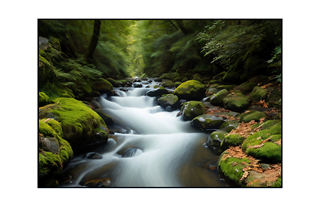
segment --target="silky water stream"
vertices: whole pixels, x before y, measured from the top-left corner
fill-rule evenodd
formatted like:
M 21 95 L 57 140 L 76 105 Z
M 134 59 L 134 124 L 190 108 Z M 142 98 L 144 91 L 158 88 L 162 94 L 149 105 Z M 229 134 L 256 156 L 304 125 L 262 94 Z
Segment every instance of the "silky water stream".
M 72 179 L 67 183 L 60 185 L 60 187 L 85 187 L 82 185 L 91 180 L 98 180 L 109 179 L 114 187 L 226 187 L 228 185 L 220 179 L 215 168 L 219 157 L 214 154 L 205 144 L 209 134 L 199 132 L 190 125 L 190 121 L 184 121 L 179 117 L 175 117 L 179 111 L 168 112 L 156 104 L 156 101 L 154 97 L 145 96 L 146 92 L 151 89 L 145 88 L 132 88 L 127 92 L 118 91 L 120 97 L 113 96 L 108 98 L 101 96 L 98 101 L 104 112 L 113 118 L 115 124 L 107 127 L 117 133 L 109 136 L 108 142 L 92 151 L 102 155 L 102 159 L 88 159 L 84 154 L 75 156 L 64 171 L 63 175 L 71 175 Z

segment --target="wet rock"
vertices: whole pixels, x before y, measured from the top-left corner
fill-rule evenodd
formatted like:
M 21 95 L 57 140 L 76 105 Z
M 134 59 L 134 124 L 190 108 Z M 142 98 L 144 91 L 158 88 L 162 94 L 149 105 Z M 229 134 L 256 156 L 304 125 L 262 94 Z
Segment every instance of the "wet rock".
M 239 124 L 239 121 L 235 120 L 231 121 L 226 121 L 221 125 L 220 129 L 223 130 L 227 131 L 228 133 L 232 131 L 232 130 L 237 128 Z
M 177 96 L 172 94 L 168 94 L 170 95 L 166 95 L 158 99 L 158 104 L 162 106 L 162 107 L 166 109 L 169 105 L 170 106 L 172 110 L 179 108 L 180 104 L 180 103 Z
M 222 141 L 227 133 L 226 131 L 218 130 L 213 132 L 212 132 L 208 138 L 206 143 L 208 147 L 212 148 L 213 147 L 220 147 L 220 145 Z
M 124 157 L 133 157 L 141 154 L 143 152 L 139 149 L 135 148 L 130 148 L 126 150 L 125 149 L 123 156 Z
M 97 153 L 91 153 L 86 157 L 89 159 L 102 159 L 103 158 L 101 154 Z
M 206 114 L 205 115 L 201 115 L 196 117 L 191 121 L 191 125 L 202 130 L 203 131 L 213 131 L 218 130 L 223 123 L 224 122 L 223 118 L 212 115 Z
M 95 109 L 94 111 L 102 118 L 107 125 L 113 125 L 113 123 L 114 123 L 112 118 L 103 112 L 102 109 Z
M 118 89 L 124 92 L 127 92 L 128 90 L 129 89 L 123 88 Z
M 58 154 L 59 152 L 59 143 L 57 139 L 53 137 L 40 137 L 39 143 L 39 147 L 46 151 L 52 152 L 54 154 Z
M 172 82 L 174 81 L 169 80 L 167 81 L 166 81 L 163 83 L 162 84 L 163 87 L 172 88 L 176 87 L 174 86 L 176 85 Z
M 228 91 L 225 89 L 222 90 L 218 92 L 219 93 L 213 94 L 210 98 L 210 103 L 215 106 L 222 106 L 223 104 L 223 99 L 228 95 Z
M 204 114 L 204 105 L 199 101 L 191 101 L 184 103 L 184 104 L 181 110 L 183 115 L 183 120 L 188 121 L 186 120 L 191 120 L 196 117 L 200 115 Z
M 169 112 L 173 111 L 172 110 L 172 108 L 173 107 L 169 106 L 168 107 L 167 106 L 165 110 Z
M 112 187 L 112 184 L 110 180 L 108 179 L 97 179 L 95 180 L 91 180 L 84 183 L 82 182 L 79 184 L 90 188 L 103 188 Z
M 154 81 L 157 82 L 161 82 L 162 80 L 162 78 L 154 78 Z
M 142 86 L 142 84 L 140 83 L 134 82 L 133 85 L 134 88 L 141 88 Z
M 159 97 L 165 94 L 169 94 L 169 91 L 163 87 L 160 87 L 160 88 L 153 90 L 148 91 L 146 94 L 147 96 L 154 97 Z

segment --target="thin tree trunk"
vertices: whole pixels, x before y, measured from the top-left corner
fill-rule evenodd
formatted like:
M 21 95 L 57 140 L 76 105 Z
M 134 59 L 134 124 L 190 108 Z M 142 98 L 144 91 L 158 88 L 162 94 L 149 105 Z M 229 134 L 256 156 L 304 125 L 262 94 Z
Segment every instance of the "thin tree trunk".
M 173 23 L 171 20 L 167 20 L 177 29 L 177 32 L 179 30 L 177 26 L 174 24 Z
M 180 29 L 183 33 L 185 35 L 189 34 L 188 33 L 184 26 L 183 27 L 183 22 L 182 24 L 181 20 L 176 20 L 177 23 Z
M 101 22 L 100 20 L 94 20 L 94 24 L 93 35 L 92 35 L 90 43 L 88 48 L 84 56 L 84 59 L 88 62 L 92 63 L 93 61 L 93 55 L 98 42 L 100 32 Z

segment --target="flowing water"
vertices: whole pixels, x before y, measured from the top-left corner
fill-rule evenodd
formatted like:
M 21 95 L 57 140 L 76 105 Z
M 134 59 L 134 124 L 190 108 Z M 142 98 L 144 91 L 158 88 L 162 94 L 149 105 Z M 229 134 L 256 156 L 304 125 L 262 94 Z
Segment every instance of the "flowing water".
M 117 91 L 121 97 L 109 97 L 101 96 L 98 101 L 104 112 L 112 117 L 115 124 L 107 127 L 114 131 L 120 130 L 127 133 L 117 133 L 110 135 L 107 143 L 94 150 L 102 155 L 103 159 L 89 159 L 82 155 L 75 156 L 63 173 L 72 176 L 72 180 L 68 183 L 60 185 L 60 187 L 82 187 L 83 184 L 91 180 L 104 179 L 110 179 L 113 187 L 225 187 L 226 183 L 219 179 L 216 169 L 215 168 L 219 157 L 204 145 L 209 135 L 196 130 L 190 125 L 190 121 L 182 121 L 181 117 L 175 117 L 179 111 L 168 112 L 157 105 L 154 97 L 145 96 L 146 91 L 151 90 L 147 88 L 132 88 L 127 92 Z

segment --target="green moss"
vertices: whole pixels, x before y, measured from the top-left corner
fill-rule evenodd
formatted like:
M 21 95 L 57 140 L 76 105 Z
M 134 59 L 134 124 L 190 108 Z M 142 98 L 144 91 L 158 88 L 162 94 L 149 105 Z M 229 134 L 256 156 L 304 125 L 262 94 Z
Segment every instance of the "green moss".
M 177 87 L 182 83 L 180 82 L 176 82 L 174 83 L 175 87 Z
M 268 129 L 275 125 L 276 124 L 280 122 L 279 120 L 269 120 L 265 122 L 262 124 L 262 129 Z
M 222 90 L 218 92 L 219 93 L 213 94 L 210 98 L 210 103 L 215 106 L 222 106 L 223 104 L 223 99 L 228 95 L 228 91 L 225 89 Z
M 161 75 L 160 78 L 163 79 L 169 79 L 170 81 L 171 77 L 171 73 L 165 73 Z
M 225 136 L 221 143 L 221 148 L 226 149 L 230 147 L 231 146 L 237 146 L 242 144 L 245 139 L 244 137 L 238 134 L 233 134 Z
M 173 88 L 175 85 L 171 80 L 167 80 L 169 81 L 166 81 L 163 83 L 162 84 L 163 87 Z
M 191 101 L 184 103 L 184 104 L 182 108 L 183 119 L 186 120 L 191 120 L 197 116 L 204 114 L 204 106 L 202 102 L 198 101 Z
M 252 120 L 256 120 L 254 121 L 259 122 L 261 118 L 267 117 L 266 116 L 266 114 L 262 112 L 258 111 L 252 111 L 248 113 L 245 113 L 241 114 L 240 118 L 240 122 L 244 122 L 247 123 L 251 121 Z
M 174 77 L 173 82 L 181 82 L 183 79 L 183 77 L 179 76 L 175 78 Z
M 282 187 L 282 179 L 280 176 L 276 181 L 271 187 Z
M 175 89 L 174 94 L 175 95 L 176 95 L 181 99 L 193 100 L 197 100 L 201 99 L 204 95 L 205 91 L 206 91 L 204 85 L 199 82 L 200 81 L 193 80 L 188 81 L 184 82 Z
M 247 109 L 250 103 L 250 100 L 244 95 L 240 93 L 236 93 L 234 94 L 230 94 L 225 97 L 223 101 L 224 107 L 225 108 L 232 111 L 241 112 Z
M 246 157 L 242 159 L 231 157 L 226 158 L 225 160 L 221 159 L 224 153 L 220 155 L 219 162 L 218 166 L 219 166 L 220 171 L 228 180 L 232 181 L 241 186 L 243 186 L 243 184 L 239 182 L 244 173 L 242 169 L 246 166 L 240 163 L 244 162 L 249 164 L 250 162 L 251 161 L 247 158 Z M 234 163 L 237 163 L 235 166 Z
M 39 99 L 39 106 L 43 106 L 51 103 L 51 101 L 49 97 L 43 92 L 39 92 L 39 97 L 38 95 Z
M 280 140 L 282 136 L 281 134 L 274 134 L 276 135 L 272 135 L 269 137 L 272 142 L 276 142 Z
M 177 103 L 178 101 L 178 97 L 176 95 L 170 94 L 165 94 L 167 95 L 158 99 L 159 104 L 164 107 L 169 106 L 171 106 Z
M 61 137 L 63 137 L 63 133 L 61 125 L 59 122 L 53 119 L 52 119 L 48 121 L 47 122 L 47 123 L 55 132 L 57 134 Z
M 184 77 L 181 82 L 185 82 L 189 80 L 188 79 L 187 77 Z
M 48 112 L 50 112 L 58 117 L 58 120 L 61 124 L 64 136 L 66 140 L 73 144 L 75 140 L 90 140 L 96 133 L 94 129 L 99 126 L 107 127 L 105 123 L 101 117 L 89 107 L 84 104 L 80 101 L 78 101 L 72 98 L 59 98 L 55 100 L 58 104 L 59 108 L 52 109 Z
M 258 148 L 248 148 L 246 151 L 247 154 L 252 156 L 263 161 L 263 162 L 276 163 L 280 163 L 281 161 L 281 146 L 271 142 L 266 142 L 262 147 Z
M 155 89 L 159 87 L 158 85 L 154 85 L 153 88 L 155 88 Z
M 267 91 L 267 90 L 262 88 L 258 86 L 256 86 L 250 94 L 250 98 L 253 100 L 257 100 L 257 101 L 261 100 L 265 100 L 266 99 Z

